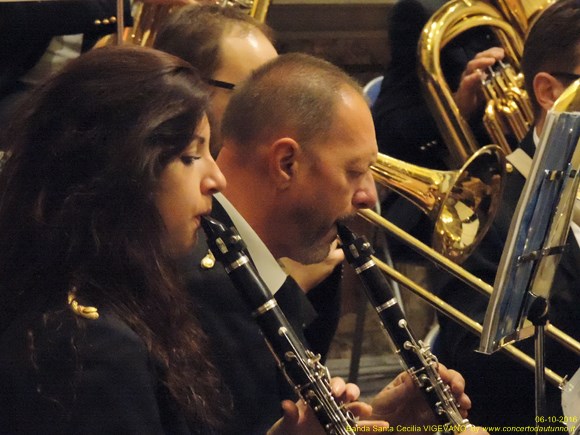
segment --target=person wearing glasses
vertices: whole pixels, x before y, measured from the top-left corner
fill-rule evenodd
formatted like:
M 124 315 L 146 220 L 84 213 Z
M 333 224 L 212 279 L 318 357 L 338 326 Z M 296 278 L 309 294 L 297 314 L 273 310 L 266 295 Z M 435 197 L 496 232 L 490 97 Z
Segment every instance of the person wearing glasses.
M 175 55 L 187 61 L 199 70 L 202 77 L 209 88 L 210 98 L 208 116 L 212 130 L 211 152 L 214 157 L 218 155 L 221 145 L 221 125 L 223 114 L 235 87 L 246 79 L 250 73 L 278 55 L 273 43 L 273 31 L 266 25 L 257 21 L 244 12 L 236 8 L 226 8 L 215 5 L 189 5 L 181 8 L 170 15 L 162 25 L 154 43 L 155 48 Z M 331 326 L 324 334 L 319 330 L 316 336 L 327 342 L 321 345 L 321 350 L 327 349 L 338 322 L 338 308 L 329 303 L 329 299 L 318 286 L 327 278 L 333 282 L 327 284 L 333 288 L 338 286 L 340 271 L 338 267 L 344 257 L 342 250 L 335 247 L 323 262 L 306 267 L 288 258 L 278 259 L 299 284 L 302 289 L 309 292 L 311 298 L 320 299 L 327 311 Z M 314 287 L 319 290 L 310 292 Z M 324 295 L 316 296 L 319 292 Z
M 154 43 L 155 48 L 175 55 L 187 61 L 197 68 L 205 82 L 210 86 L 210 106 L 208 114 L 212 128 L 212 139 L 211 148 L 212 154 L 216 157 L 221 146 L 221 120 L 233 89 L 240 83 L 254 70 L 271 59 L 277 56 L 277 52 L 272 43 L 273 32 L 268 26 L 255 20 L 245 12 L 237 8 L 224 8 L 217 5 L 189 5 L 181 8 L 170 15 L 160 28 Z
M 463 265 L 486 283 L 493 283 L 511 221 L 525 182 L 526 171 L 521 164 L 521 151 L 525 152 L 524 160 L 531 162 L 540 136 L 544 130 L 547 113 L 564 90 L 576 79 L 580 78 L 580 0 L 559 0 L 545 10 L 532 27 L 526 40 L 521 64 L 525 79 L 525 84 L 535 115 L 534 125 L 519 145 L 519 150 L 508 157 L 514 168 L 507 176 L 505 189 L 497 216 L 488 234 L 471 258 Z M 533 372 L 515 363 L 499 352 L 488 357 L 474 352 L 480 340 L 441 315 L 439 316 L 441 331 L 437 344 L 441 361 L 457 369 L 465 376 L 473 402 L 480 406 L 473 406 L 470 416 L 473 423 L 491 426 L 535 426 Z M 561 258 L 551 290 L 549 302 L 549 318 L 552 323 L 576 339 L 580 339 L 580 291 L 580 250 L 578 246 L 580 227 L 572 221 L 566 248 Z M 457 282 L 445 285 L 441 293 L 443 298 L 482 323 L 489 298 Z M 546 366 L 562 376 L 573 374 L 580 365 L 580 357 L 564 350 L 548 337 L 546 343 Z M 552 385 L 547 385 L 548 414 L 555 420 L 562 415 L 560 391 Z M 533 356 L 533 339 L 520 342 L 521 348 Z

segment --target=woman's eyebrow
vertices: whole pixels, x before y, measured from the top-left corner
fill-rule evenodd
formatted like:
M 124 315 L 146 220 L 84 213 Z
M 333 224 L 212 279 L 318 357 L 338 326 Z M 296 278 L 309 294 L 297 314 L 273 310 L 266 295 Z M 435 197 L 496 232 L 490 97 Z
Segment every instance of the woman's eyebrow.
M 192 142 L 192 145 L 195 141 L 196 142 L 201 145 L 203 145 L 205 142 L 205 138 L 196 134 L 194 134 Z

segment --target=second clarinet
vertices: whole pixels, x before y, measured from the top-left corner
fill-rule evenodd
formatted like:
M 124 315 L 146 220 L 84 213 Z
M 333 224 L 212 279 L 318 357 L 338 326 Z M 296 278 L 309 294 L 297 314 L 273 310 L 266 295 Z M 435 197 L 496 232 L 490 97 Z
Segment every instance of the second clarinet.
M 458 428 L 464 429 L 472 426 L 469 421 L 461 416 L 458 405 L 449 387 L 441 378 L 438 372 L 438 363 L 437 359 L 423 342 L 415 338 L 385 276 L 372 259 L 374 251 L 371 245 L 364 236 L 358 237 L 344 225 L 338 223 L 338 232 L 346 258 L 363 282 L 366 294 L 378 314 L 384 328 L 389 335 L 404 366 L 416 384 L 423 392 L 440 422 L 451 430 Z

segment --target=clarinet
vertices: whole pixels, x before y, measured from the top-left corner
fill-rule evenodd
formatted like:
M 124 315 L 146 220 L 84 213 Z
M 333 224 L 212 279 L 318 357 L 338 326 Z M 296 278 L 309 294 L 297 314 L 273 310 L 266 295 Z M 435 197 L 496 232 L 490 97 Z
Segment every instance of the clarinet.
M 203 216 L 201 224 L 207 236 L 210 249 L 214 255 L 224 266 L 235 287 L 239 290 L 252 312 L 279 367 L 298 396 L 311 407 L 326 433 L 330 435 L 352 435 L 356 422 L 354 415 L 335 400 L 331 392 L 329 371 L 320 361 L 320 356 L 305 348 L 245 252 L 245 244 L 235 228 L 229 228 L 212 218 Z
M 363 282 L 366 294 L 377 313 L 385 330 L 391 338 L 402 364 L 415 383 L 422 391 L 440 423 L 445 427 L 445 431 L 462 431 L 472 426 L 470 422 L 462 417 L 459 411 L 459 406 L 448 386 L 441 378 L 438 372 L 438 360 L 423 342 L 415 338 L 385 276 L 373 260 L 371 256 L 374 252 L 373 248 L 364 236 L 358 237 L 344 225 L 339 223 L 338 232 L 346 258 Z

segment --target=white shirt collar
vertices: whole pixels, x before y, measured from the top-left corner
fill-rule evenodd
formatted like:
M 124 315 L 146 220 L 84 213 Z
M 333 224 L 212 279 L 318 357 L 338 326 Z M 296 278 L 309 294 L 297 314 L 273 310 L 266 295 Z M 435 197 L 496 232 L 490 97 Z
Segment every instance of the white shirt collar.
M 536 127 L 534 127 L 533 130 L 533 142 L 536 149 L 540 141 L 540 138 Z
M 253 229 L 223 194 L 218 193 L 213 196 L 226 211 L 245 243 L 259 274 L 274 295 L 281 287 L 287 278 L 287 276 L 269 250 Z

